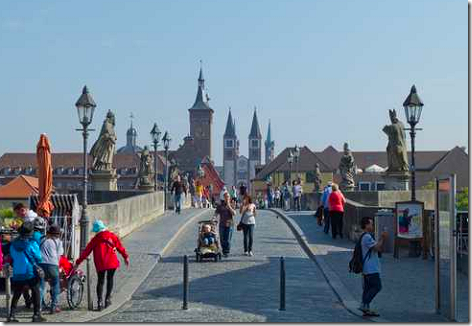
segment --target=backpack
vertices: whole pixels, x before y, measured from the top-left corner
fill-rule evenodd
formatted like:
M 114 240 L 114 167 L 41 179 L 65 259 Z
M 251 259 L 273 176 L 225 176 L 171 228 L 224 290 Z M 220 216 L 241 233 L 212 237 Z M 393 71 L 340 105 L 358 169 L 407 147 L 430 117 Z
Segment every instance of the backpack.
M 362 247 L 361 243 L 363 236 L 368 232 L 364 232 L 361 236 L 357 243 L 356 243 L 352 257 L 349 263 L 349 272 L 352 273 L 358 274 L 362 272 L 363 270 L 363 266 L 367 258 L 370 256 L 372 248 L 370 248 L 366 254 L 366 255 L 363 259 L 362 252 Z

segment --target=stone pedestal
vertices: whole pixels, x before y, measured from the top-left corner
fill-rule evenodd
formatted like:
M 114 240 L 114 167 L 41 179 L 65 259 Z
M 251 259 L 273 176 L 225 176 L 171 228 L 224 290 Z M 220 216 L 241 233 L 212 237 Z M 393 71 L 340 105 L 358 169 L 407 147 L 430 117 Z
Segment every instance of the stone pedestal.
M 386 172 L 383 176 L 383 178 L 385 182 L 385 190 L 397 190 L 408 191 L 409 189 L 409 182 L 410 174 L 407 172 Z
M 92 189 L 96 191 L 117 191 L 117 178 L 116 169 L 108 171 L 92 171 L 90 176 L 92 184 Z

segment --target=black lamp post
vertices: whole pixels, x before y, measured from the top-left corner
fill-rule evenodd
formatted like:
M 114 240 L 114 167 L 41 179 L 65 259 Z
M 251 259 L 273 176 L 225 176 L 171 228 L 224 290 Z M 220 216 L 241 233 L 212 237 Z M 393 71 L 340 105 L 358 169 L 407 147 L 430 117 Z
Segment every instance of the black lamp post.
M 168 181 L 168 151 L 170 144 L 171 139 L 167 131 L 166 131 L 162 139 L 165 151 L 165 156 L 166 160 L 165 165 L 165 180 L 164 199 L 165 204 L 164 206 L 164 210 L 168 209 L 167 208 L 167 201 Z
M 292 184 L 292 180 L 291 176 L 292 170 L 292 166 L 294 159 L 294 155 L 290 149 L 287 159 L 287 161 L 289 165 L 289 181 L 290 185 Z
M 294 153 L 294 157 L 296 165 L 296 169 L 297 181 L 298 183 L 299 173 L 299 163 L 300 153 L 300 149 L 297 144 L 296 146 L 295 144 Z
M 415 163 L 415 139 L 416 131 L 421 129 L 415 127 L 419 122 L 421 115 L 422 109 L 424 105 L 418 95 L 416 89 L 415 84 L 411 88 L 410 93 L 405 100 L 403 104 L 405 111 L 407 121 L 411 127 L 406 130 L 410 130 L 411 142 L 411 155 L 412 159 L 411 166 L 411 173 L 412 177 L 411 181 L 411 200 L 414 201 L 416 200 L 416 181 L 415 174 L 416 170 Z
M 155 172 L 154 181 L 154 191 L 158 191 L 158 165 L 157 160 L 158 162 L 157 152 L 157 148 L 159 143 L 161 131 L 158 128 L 156 123 L 154 123 L 154 125 L 150 133 L 151 135 L 154 147 L 154 168 Z
M 82 131 L 83 139 L 83 195 L 82 212 L 80 222 L 80 252 L 82 253 L 85 249 L 88 242 L 89 228 L 89 221 L 87 213 L 87 197 L 88 177 L 87 154 L 87 140 L 89 132 L 94 130 L 87 127 L 92 123 L 95 107 L 96 109 L 96 104 L 88 90 L 87 86 L 84 86 L 81 95 L 75 104 L 78 113 L 79 121 L 83 128 L 76 131 Z M 93 310 L 93 306 L 91 294 L 90 279 L 90 260 L 88 257 L 86 260 L 87 288 L 87 296 L 88 310 Z

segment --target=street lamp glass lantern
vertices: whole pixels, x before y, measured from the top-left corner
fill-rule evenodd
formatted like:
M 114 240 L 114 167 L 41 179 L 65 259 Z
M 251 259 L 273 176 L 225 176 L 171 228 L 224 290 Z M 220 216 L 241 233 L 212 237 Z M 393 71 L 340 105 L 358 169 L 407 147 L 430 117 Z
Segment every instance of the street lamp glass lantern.
M 294 150 L 294 154 L 293 154 L 297 159 L 300 155 L 300 147 L 299 149 L 298 145 L 296 145 Z
M 161 133 L 156 123 L 154 123 L 154 125 L 150 133 L 154 144 L 160 143 L 159 142 Z
M 413 126 L 417 124 L 419 122 L 424 104 L 423 103 L 419 97 L 417 93 L 415 85 L 413 85 L 411 89 L 410 93 L 405 100 L 403 104 L 405 111 L 406 118 L 408 123 Z
M 80 124 L 87 126 L 92 122 L 95 108 L 96 104 L 88 90 L 87 86 L 84 86 L 81 95 L 77 101 L 75 105 L 77 109 Z
M 291 150 L 288 155 L 288 159 L 287 157 L 288 163 L 293 163 L 294 157 L 294 155 Z
M 166 131 L 162 139 L 162 140 L 164 144 L 164 148 L 168 149 L 170 145 L 171 139 L 167 131 Z

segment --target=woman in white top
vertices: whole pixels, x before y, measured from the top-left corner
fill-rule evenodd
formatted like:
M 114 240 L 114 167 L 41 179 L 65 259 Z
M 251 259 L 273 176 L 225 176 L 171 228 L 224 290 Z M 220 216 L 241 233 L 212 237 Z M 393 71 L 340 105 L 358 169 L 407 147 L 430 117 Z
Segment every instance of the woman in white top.
M 253 235 L 255 224 L 256 207 L 254 203 L 252 203 L 252 199 L 249 195 L 245 195 L 242 205 L 240 209 L 241 217 L 241 226 L 243 231 L 244 237 L 244 255 L 253 256 L 252 248 L 253 244 Z

